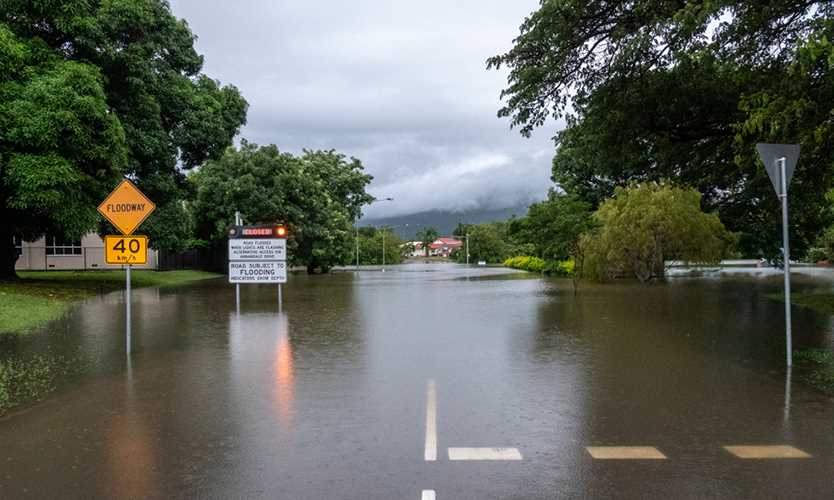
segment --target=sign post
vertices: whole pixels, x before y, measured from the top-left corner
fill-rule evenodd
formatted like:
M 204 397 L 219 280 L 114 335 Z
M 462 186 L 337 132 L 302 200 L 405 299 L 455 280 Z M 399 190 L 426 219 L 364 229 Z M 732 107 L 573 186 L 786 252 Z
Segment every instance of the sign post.
M 111 193 L 99 206 L 98 211 L 118 229 L 125 236 L 113 236 L 109 235 L 105 237 L 105 261 L 109 264 L 121 264 L 126 266 L 126 352 L 129 357 L 131 353 L 131 268 L 133 264 L 145 264 L 147 260 L 147 236 L 132 236 L 133 231 L 155 210 L 155 205 L 129 180 L 123 179 Z
M 235 286 L 236 306 L 236 313 L 239 314 L 240 310 L 240 284 L 236 282 Z M 242 226 L 242 219 L 239 211 L 235 211 L 235 226 Z
M 279 312 L 282 311 L 282 284 L 287 282 L 286 251 L 286 243 L 287 231 L 283 225 L 276 225 L 235 226 L 229 229 L 228 249 L 229 253 L 229 282 L 236 284 L 236 304 L 239 312 L 239 285 L 247 283 L 278 283 L 278 300 Z
M 787 188 L 796 166 L 800 151 L 800 146 L 793 144 L 770 144 L 758 143 L 757 148 L 777 195 L 781 200 L 782 210 L 783 248 L 784 274 L 785 310 L 786 332 L 786 357 L 788 369 L 792 367 L 792 328 L 790 298 L 790 262 L 788 212 L 788 201 Z

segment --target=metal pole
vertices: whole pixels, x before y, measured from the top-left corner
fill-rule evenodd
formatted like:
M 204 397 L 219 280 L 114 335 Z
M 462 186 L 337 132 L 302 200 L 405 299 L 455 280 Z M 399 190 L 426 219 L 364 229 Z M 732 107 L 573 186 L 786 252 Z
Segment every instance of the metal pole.
M 469 235 L 467 231 L 466 236 L 466 264 L 469 265 L 470 254 L 469 253 Z
M 240 284 L 236 282 L 235 287 L 236 310 L 236 314 L 240 315 Z M 235 225 L 239 227 L 241 223 L 241 219 L 239 211 L 235 211 Z
M 385 272 L 385 230 L 383 227 L 382 236 L 382 272 Z
M 279 313 L 282 312 L 282 284 L 278 283 L 278 307 Z
M 356 219 L 355 221 L 355 242 L 356 264 L 356 269 L 358 272 L 359 266 L 359 248 L 358 231 L 358 227 Z
M 785 388 L 784 405 L 784 421 L 786 422 L 790 419 L 791 396 L 791 389 L 792 367 L 789 366 L 786 372 Z
M 790 260 L 789 239 L 788 216 L 788 205 L 786 175 L 786 158 L 783 157 L 776 160 L 780 163 L 780 170 L 782 209 L 782 213 L 784 261 L 784 278 L 785 300 L 786 340 L 786 356 L 788 368 L 792 367 L 792 336 L 790 294 Z
M 131 281 L 131 265 L 127 265 L 126 270 L 126 353 L 129 357 L 131 353 Z

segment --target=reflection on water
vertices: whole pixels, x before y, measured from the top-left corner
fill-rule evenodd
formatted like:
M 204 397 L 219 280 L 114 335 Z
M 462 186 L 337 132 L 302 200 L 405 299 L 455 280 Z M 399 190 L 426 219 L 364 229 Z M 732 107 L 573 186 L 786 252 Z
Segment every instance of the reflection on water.
M 154 498 L 159 496 L 156 460 L 154 446 L 155 440 L 142 416 L 129 411 L 113 416 L 106 432 L 107 448 L 107 468 L 110 478 L 103 483 L 109 486 L 108 496 L 115 498 Z
M 287 316 L 280 313 L 277 322 L 277 340 L 275 352 L 274 372 L 275 376 L 275 398 L 277 413 L 280 422 L 284 425 L 289 425 L 293 410 L 294 388 L 293 355 L 289 335 Z
M 12 345 L 11 353 L 78 354 L 99 360 L 96 367 L 45 403 L 0 420 L 0 498 L 17 498 L 25 490 L 40 496 L 136 498 L 405 498 L 414 495 L 416 477 L 449 478 L 446 487 L 471 480 L 479 488 L 517 488 L 476 497 L 510 498 L 531 484 L 551 496 L 602 498 L 615 495 L 624 480 L 589 464 L 585 445 L 655 445 L 675 458 L 651 473 L 670 471 L 648 498 L 731 496 L 751 489 L 703 491 L 676 464 L 695 467 L 699 478 L 734 486 L 739 473 L 713 452 L 721 443 L 794 443 L 827 460 L 834 457 L 834 408 L 829 397 L 784 379 L 783 306 L 765 296 L 781 288 L 779 275 L 742 276 L 734 273 L 723 278 L 675 279 L 659 286 L 622 283 L 600 286 L 583 283 L 575 294 L 570 280 L 536 279 L 507 270 L 419 264 L 377 272 L 323 276 L 293 275 L 284 291 L 284 313 L 278 313 L 276 287 L 242 287 L 240 313 L 235 312 L 234 289 L 221 280 L 174 290 L 137 290 L 133 359 L 125 363 L 122 294 L 113 294 L 85 302 L 49 335 L 37 335 Z M 482 482 L 477 469 L 445 467 L 427 470 L 423 457 L 426 379 L 437 381 L 439 446 L 516 446 L 525 454 L 524 464 L 493 469 L 494 480 Z M 797 348 L 832 346 L 832 319 L 809 311 L 793 311 Z M 817 276 L 796 280 L 797 288 L 831 286 L 834 280 Z M 783 497 L 789 486 L 787 473 L 772 496 Z
M 253 391 L 268 394 L 277 419 L 284 426 L 290 426 L 294 409 L 294 374 L 292 346 L 290 341 L 289 322 L 287 315 L 283 313 L 251 313 L 242 315 L 235 312 L 229 315 L 230 352 L 233 382 L 241 393 L 247 396 Z M 273 349 L 264 349 L 264 345 L 274 345 Z M 241 401 L 241 406 L 245 406 L 246 401 Z M 270 377 L 263 376 L 271 373 Z
M 132 360 L 128 359 L 126 367 L 124 410 L 112 416 L 105 433 L 106 462 L 109 480 L 102 483 L 108 486 L 108 490 L 100 493 L 105 496 L 115 496 L 119 498 L 151 498 L 159 495 L 159 482 L 156 477 L 157 465 L 155 442 L 145 417 L 137 407 L 135 396 L 135 383 Z

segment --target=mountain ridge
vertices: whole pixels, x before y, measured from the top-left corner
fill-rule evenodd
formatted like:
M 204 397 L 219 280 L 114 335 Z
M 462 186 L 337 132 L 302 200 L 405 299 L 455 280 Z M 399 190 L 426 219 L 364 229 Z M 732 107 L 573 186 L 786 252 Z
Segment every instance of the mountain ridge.
M 362 227 L 367 226 L 388 226 L 399 236 L 404 239 L 413 239 L 416 233 L 426 228 L 434 227 L 443 236 L 451 235 L 458 223 L 478 224 L 487 222 L 507 220 L 514 216 L 521 217 L 527 213 L 527 205 L 499 209 L 485 210 L 474 210 L 461 212 L 438 210 L 420 212 L 401 216 L 366 218 L 360 219 L 358 225 Z

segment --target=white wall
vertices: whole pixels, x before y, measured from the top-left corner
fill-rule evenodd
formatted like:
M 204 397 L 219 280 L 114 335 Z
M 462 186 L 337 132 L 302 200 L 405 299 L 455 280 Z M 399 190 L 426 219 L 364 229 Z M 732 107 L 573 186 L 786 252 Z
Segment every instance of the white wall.
M 81 255 L 46 255 L 45 238 L 41 238 L 33 242 L 22 242 L 22 252 L 16 263 L 16 270 L 73 270 L 122 269 L 123 265 L 107 265 L 104 260 L 104 240 L 96 233 L 89 233 L 81 238 Z M 146 265 L 134 265 L 133 268 L 142 269 L 156 269 L 158 265 L 158 252 L 150 248 Z

